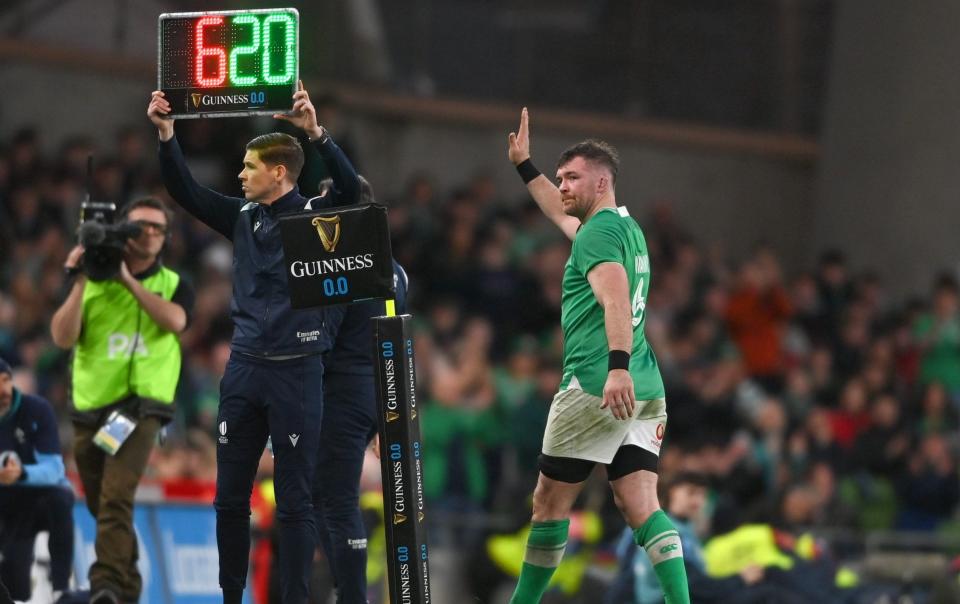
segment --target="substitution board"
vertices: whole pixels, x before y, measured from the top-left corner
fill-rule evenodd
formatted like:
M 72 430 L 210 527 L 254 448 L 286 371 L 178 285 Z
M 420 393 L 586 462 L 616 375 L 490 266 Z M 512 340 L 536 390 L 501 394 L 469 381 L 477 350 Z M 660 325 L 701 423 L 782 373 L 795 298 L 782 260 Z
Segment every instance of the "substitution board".
M 171 118 L 225 117 L 270 114 L 291 110 L 299 76 L 299 12 L 292 8 L 231 11 L 168 13 L 160 15 L 158 25 L 158 86 L 172 106 Z

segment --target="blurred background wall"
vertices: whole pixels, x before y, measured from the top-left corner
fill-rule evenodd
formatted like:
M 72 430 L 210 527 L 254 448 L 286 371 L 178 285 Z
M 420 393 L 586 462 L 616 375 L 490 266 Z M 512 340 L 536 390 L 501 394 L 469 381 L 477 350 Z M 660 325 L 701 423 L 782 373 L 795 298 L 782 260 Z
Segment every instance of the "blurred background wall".
M 960 223 L 960 207 L 957 203 L 956 160 L 960 153 L 960 83 L 957 79 L 955 61 L 960 45 L 954 30 L 960 16 L 960 4 L 936 1 L 922 6 L 902 0 L 878 3 L 856 1 L 837 3 L 836 31 L 817 173 L 813 246 L 844 246 L 855 265 L 873 264 L 881 270 L 891 290 L 901 295 L 927 289 L 933 269 L 942 268 L 957 271 L 960 245 L 955 226 Z

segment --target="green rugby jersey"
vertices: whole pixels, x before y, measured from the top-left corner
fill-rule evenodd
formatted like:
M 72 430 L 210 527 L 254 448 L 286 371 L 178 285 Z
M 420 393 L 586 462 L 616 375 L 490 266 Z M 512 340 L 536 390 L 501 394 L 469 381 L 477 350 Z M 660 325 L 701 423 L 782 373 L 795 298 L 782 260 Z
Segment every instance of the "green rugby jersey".
M 597 265 L 604 262 L 615 262 L 625 266 L 631 295 L 633 340 L 630 368 L 638 401 L 664 398 L 664 387 L 655 356 L 644 336 L 645 305 L 650 283 L 650 265 L 645 239 L 639 226 L 624 207 L 602 209 L 580 228 L 573 242 L 571 254 L 565 267 L 562 284 L 562 326 L 564 337 L 563 377 L 560 389 L 577 388 L 601 398 L 608 371 L 608 345 L 605 330 L 604 313 L 589 284 L 587 274 Z

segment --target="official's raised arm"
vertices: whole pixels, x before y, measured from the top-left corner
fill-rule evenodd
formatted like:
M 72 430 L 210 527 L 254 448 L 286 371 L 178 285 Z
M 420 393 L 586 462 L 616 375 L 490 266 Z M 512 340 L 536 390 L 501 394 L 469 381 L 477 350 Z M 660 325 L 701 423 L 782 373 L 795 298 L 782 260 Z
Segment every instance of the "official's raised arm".
M 306 136 L 323 163 L 327 173 L 333 181 L 333 194 L 325 205 L 330 206 L 350 205 L 359 202 L 360 186 L 358 176 L 354 166 L 329 135 L 324 127 L 318 123 L 315 108 L 302 81 L 298 81 L 298 90 L 294 95 L 294 105 L 290 112 L 273 114 L 275 119 L 285 121 L 300 129 Z M 305 150 L 306 161 L 314 161 L 314 154 Z
M 162 91 L 153 91 L 147 110 L 148 117 L 158 130 L 161 173 L 165 185 L 172 198 L 189 213 L 228 239 L 233 240 L 233 227 L 245 200 L 224 195 L 198 184 L 193 177 L 187 165 L 174 132 L 173 119 L 168 117 L 171 108 Z

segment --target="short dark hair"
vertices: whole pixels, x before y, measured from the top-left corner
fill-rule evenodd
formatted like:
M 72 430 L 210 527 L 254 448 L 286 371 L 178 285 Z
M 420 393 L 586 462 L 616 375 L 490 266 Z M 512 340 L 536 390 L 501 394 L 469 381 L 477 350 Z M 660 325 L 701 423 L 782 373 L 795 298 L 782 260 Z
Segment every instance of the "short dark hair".
M 943 272 L 938 274 L 935 280 L 934 289 L 935 293 L 950 293 L 954 295 L 960 295 L 960 285 L 958 285 L 957 279 L 951 274 L 947 272 Z
M 845 255 L 839 249 L 831 248 L 822 252 L 819 259 L 819 264 L 821 267 L 832 266 L 843 266 L 846 262 Z
M 298 140 L 289 134 L 274 132 L 255 137 L 246 146 L 247 151 L 256 151 L 260 160 L 266 164 L 274 166 L 281 165 L 285 167 L 291 181 L 296 182 L 301 172 L 305 162 L 304 152 Z
M 124 205 L 119 216 L 122 219 L 127 219 L 132 210 L 143 207 L 155 209 L 163 212 L 168 229 L 172 223 L 174 215 L 170 208 L 158 198 L 150 197 L 145 197 L 133 200 Z
M 674 475 L 666 477 L 666 480 L 661 480 L 658 485 L 658 493 L 660 498 L 663 502 L 665 508 L 669 508 L 670 502 L 670 494 L 673 488 L 684 485 L 689 485 L 702 488 L 709 488 L 710 484 L 709 477 L 702 473 L 693 471 L 689 471 L 683 470 Z
M 557 163 L 557 168 L 562 167 L 577 157 L 582 157 L 587 160 L 601 164 L 611 172 L 611 185 L 615 187 L 619 165 L 619 154 L 613 146 L 603 141 L 595 139 L 589 139 L 571 146 L 562 152 Z

